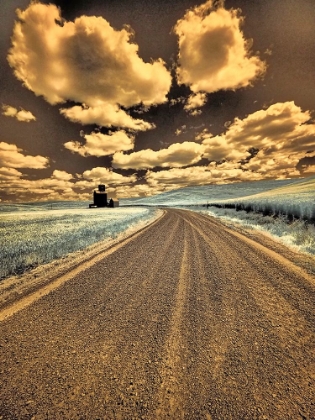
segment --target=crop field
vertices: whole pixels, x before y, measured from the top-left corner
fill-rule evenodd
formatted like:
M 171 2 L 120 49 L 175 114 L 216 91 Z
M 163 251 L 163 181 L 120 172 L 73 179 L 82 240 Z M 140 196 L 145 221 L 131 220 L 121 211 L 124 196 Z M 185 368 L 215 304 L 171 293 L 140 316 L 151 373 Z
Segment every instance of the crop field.
M 8 206 L 0 206 L 0 278 L 13 274 L 21 273 L 28 269 L 40 264 L 49 262 L 75 251 L 81 250 L 92 244 L 111 238 L 115 238 L 120 233 L 142 221 L 154 216 L 155 209 L 137 208 L 97 209 L 77 208 L 72 207 L 67 209 L 65 203 L 54 203 L 55 210 L 48 210 L 53 207 L 47 204 L 43 206 L 26 206 L 14 205 L 14 211 L 8 211 Z
M 300 251 L 315 254 L 315 176 L 308 179 L 252 182 L 189 187 L 146 198 L 121 200 L 122 207 L 115 209 L 88 209 L 85 202 L 59 202 L 0 205 L 0 279 L 12 274 L 21 273 L 28 269 L 64 256 L 72 252 L 78 251 L 98 242 L 115 237 L 129 228 L 154 216 L 158 206 L 182 207 L 209 214 L 220 219 L 224 222 L 241 224 L 247 228 L 259 230 Z
M 130 201 L 130 205 L 139 205 L 181 207 L 204 212 L 229 223 L 238 223 L 248 228 L 262 231 L 275 238 L 281 242 L 303 252 L 315 254 L 315 176 L 304 179 L 268 180 L 218 185 L 207 185 L 183 188 L 147 198 L 134 199 Z M 129 204 L 128 199 L 125 204 Z
M 273 190 L 245 197 L 231 199 L 218 202 L 220 204 L 224 207 L 236 208 L 237 210 L 241 210 L 259 212 L 265 215 L 282 215 L 287 217 L 291 220 L 299 219 L 315 222 L 315 178 L 313 177 L 309 179 L 297 181 L 285 186 L 282 186 Z
M 291 184 L 292 180 L 284 179 L 286 180 L 270 180 L 239 182 L 227 184 L 216 185 L 212 184 L 206 185 L 200 185 L 185 187 L 159 194 L 154 196 L 121 200 L 121 205 L 136 205 L 157 206 L 157 205 L 174 207 L 192 205 L 190 206 L 198 205 L 236 198 L 246 197 L 263 192 L 270 191 L 277 188 Z
M 224 200 L 219 200 L 214 203 L 212 207 L 208 208 L 207 212 L 215 216 L 226 220 L 239 222 L 248 227 L 261 230 L 268 233 L 282 242 L 301 251 L 313 254 L 315 254 L 315 178 L 313 177 L 308 179 L 295 181 L 290 184 L 279 187 L 271 190 L 248 196 Z

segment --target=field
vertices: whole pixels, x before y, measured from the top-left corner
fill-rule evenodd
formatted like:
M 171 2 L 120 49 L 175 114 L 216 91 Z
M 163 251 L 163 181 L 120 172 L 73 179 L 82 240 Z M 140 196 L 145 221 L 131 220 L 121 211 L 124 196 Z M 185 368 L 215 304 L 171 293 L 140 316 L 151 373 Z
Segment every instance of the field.
M 279 187 L 270 191 L 257 194 L 245 197 L 240 197 L 224 201 L 220 200 L 217 204 L 220 206 L 234 208 L 238 210 L 252 211 L 262 213 L 265 215 L 282 215 L 287 217 L 291 220 L 298 219 L 315 222 L 315 178 L 311 178 L 304 180 L 300 180 L 284 186 Z
M 121 200 L 122 205 L 169 206 L 174 207 L 192 205 L 202 205 L 208 203 L 229 199 L 245 197 L 255 194 L 269 191 L 282 186 L 290 185 L 293 180 L 271 180 L 267 181 L 261 181 L 234 183 L 230 184 L 193 186 L 181 188 L 157 195 L 148 197 Z
M 300 251 L 315 254 L 315 230 L 314 226 L 315 216 L 315 176 L 305 179 L 290 180 L 292 179 L 235 183 L 231 184 L 188 187 L 151 197 L 131 200 L 126 200 L 125 204 L 138 205 L 182 207 L 212 215 L 229 224 L 239 224 L 246 228 L 260 230 L 283 243 Z
M 68 203 L 69 209 L 66 203 L 53 203 L 48 204 L 0 206 L 0 278 L 13 274 L 19 274 L 28 269 L 64 256 L 72 252 L 84 249 L 92 244 L 115 237 L 129 228 L 141 222 L 154 216 L 155 210 L 143 208 L 87 209 L 84 203 Z
M 116 209 L 88 209 L 86 202 L 51 202 L 41 203 L 0 205 L 0 279 L 13 274 L 18 274 L 36 266 L 57 259 L 75 251 L 82 250 L 95 243 L 111 239 L 142 222 L 155 216 L 157 207 L 182 207 L 208 214 L 221 219 L 224 223 L 242 226 L 246 229 L 254 229 L 259 230 L 300 251 L 315 254 L 315 176 L 307 179 L 247 182 L 222 185 L 212 185 L 188 187 L 154 196 L 144 198 L 120 200 L 121 207 Z
M 265 192 L 245 197 L 242 197 L 214 202 L 208 212 L 217 217 L 232 221 L 238 221 L 250 228 L 262 230 L 267 233 L 278 239 L 283 243 L 304 252 L 315 254 L 315 177 L 309 179 L 296 181 L 290 184 Z

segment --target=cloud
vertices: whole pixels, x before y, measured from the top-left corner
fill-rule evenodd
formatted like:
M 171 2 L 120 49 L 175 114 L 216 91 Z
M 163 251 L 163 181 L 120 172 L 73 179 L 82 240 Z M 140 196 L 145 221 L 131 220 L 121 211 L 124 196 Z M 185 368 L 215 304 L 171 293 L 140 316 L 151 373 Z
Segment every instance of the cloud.
M 21 148 L 20 150 L 15 144 L 9 144 L 5 142 L 0 142 L 0 165 L 10 168 L 20 168 L 43 169 L 48 166 L 49 162 L 48 158 L 41 156 L 36 156 L 24 155 Z
M 183 18 L 177 21 L 174 30 L 178 37 L 179 48 L 177 74 L 178 82 L 189 86 L 194 93 L 203 92 L 211 93 L 223 89 L 235 89 L 250 85 L 253 80 L 264 73 L 266 65 L 258 56 L 250 54 L 250 42 L 245 39 L 240 27 L 244 19 L 239 14 L 239 10 L 225 10 L 223 1 L 216 2 L 210 0 L 202 5 L 188 11 Z M 214 3 L 219 4 L 216 8 Z
M 202 144 L 204 147 L 203 153 L 203 157 L 210 161 L 214 161 L 218 162 L 224 160 L 232 160 L 233 162 L 237 162 L 249 156 L 251 154 L 247 150 L 247 148 L 241 145 L 235 144 L 231 141 L 228 140 L 226 135 L 222 134 L 222 135 L 212 137 L 211 135 L 203 139 Z
M 303 171 L 303 174 L 315 174 L 315 164 L 309 164 L 311 165 L 306 165 L 302 167 Z
M 237 166 L 227 164 L 217 165 L 213 163 L 206 166 L 198 166 L 186 168 L 174 168 L 157 172 L 147 171 L 145 178 L 150 187 L 154 187 L 162 189 L 173 189 L 189 186 L 211 184 L 218 184 L 238 182 L 243 181 L 258 180 L 263 178 L 262 174 L 257 174 L 247 171 L 242 170 L 239 165 Z
M 63 199 L 64 200 L 71 199 L 76 200 L 83 199 L 83 196 L 74 191 L 75 184 L 69 180 L 73 178 L 73 176 L 64 171 L 54 170 L 52 175 L 50 178 L 38 179 L 28 179 L 27 175 L 22 175 L 22 173 L 12 168 L 1 168 L 0 170 L 1 190 L 8 196 L 13 196 L 16 201 L 57 200 Z
M 190 111 L 190 115 L 192 116 L 196 116 L 202 114 L 202 111 L 200 110 L 193 109 L 195 110 Z
M 176 129 L 175 134 L 177 136 L 181 134 L 186 132 L 187 127 L 188 126 L 185 125 L 181 126 L 182 127 Z
M 293 102 L 287 102 L 274 104 L 265 110 L 260 110 L 247 116 L 243 119 L 236 118 L 227 128 L 226 132 L 218 136 L 213 137 L 205 132 L 202 136 L 202 143 L 205 147 L 204 157 L 210 160 L 219 161 L 224 159 L 236 162 L 250 157 L 249 149 L 257 149 L 258 153 L 242 166 L 243 168 L 267 174 L 273 168 L 273 174 L 278 170 L 284 170 L 283 165 L 285 165 L 293 170 L 300 159 L 306 155 L 307 151 L 314 148 L 315 138 L 315 124 L 310 121 L 311 116 L 309 111 L 304 111 Z
M 310 111 L 304 111 L 293 102 L 272 104 L 269 108 L 252 113 L 243 119 L 237 118 L 228 126 L 225 133 L 215 136 L 205 130 L 197 135 L 197 139 L 201 141 L 202 157 L 213 161 L 206 167 L 200 166 L 185 168 L 174 168 L 157 172 L 148 171 L 146 177 L 147 182 L 152 186 L 170 186 L 174 188 L 183 186 L 207 184 L 211 182 L 215 184 L 250 180 L 292 178 L 302 175 L 297 169 L 298 162 L 307 155 L 309 150 L 314 150 L 315 138 L 315 125 L 312 121 Z M 250 150 L 256 149 L 257 153 L 251 156 Z M 312 167 L 308 172 L 312 173 Z
M 168 170 L 164 170 L 157 172 L 148 171 L 145 176 L 146 180 L 150 186 L 172 186 L 172 188 L 178 188 L 190 185 L 200 185 L 210 183 L 212 178 L 211 171 L 210 167 L 200 166 L 194 166 L 196 167 L 182 168 L 173 168 Z
M 305 155 L 304 153 L 300 154 L 287 155 L 286 153 L 276 153 L 270 155 L 263 150 L 262 150 L 248 163 L 242 166 L 244 169 L 248 169 L 263 176 L 263 178 L 280 179 L 290 178 L 300 176 L 300 172 L 296 168 L 299 161 Z
M 29 111 L 22 109 L 19 111 L 15 108 L 9 105 L 3 105 L 2 108 L 3 110 L 2 114 L 9 117 L 13 117 L 17 119 L 18 121 L 25 122 L 35 121 L 36 117 Z
M 150 149 L 143 150 L 126 155 L 126 154 L 119 152 L 114 154 L 112 164 L 114 168 L 129 169 L 127 168 L 140 169 L 145 169 L 157 167 L 179 167 L 191 165 L 199 161 L 201 158 L 203 152 L 203 148 L 201 145 L 194 142 L 186 142 L 182 143 L 177 143 L 173 144 L 166 149 L 162 149 L 158 151 L 154 151 Z
M 108 127 L 114 126 L 126 128 L 138 131 L 145 131 L 154 128 L 155 126 L 141 119 L 134 119 L 124 111 L 117 106 L 119 105 L 107 104 L 106 103 L 99 106 L 90 107 L 84 106 L 75 106 L 67 109 L 63 107 L 60 111 L 60 113 L 73 122 L 78 122 L 84 125 L 95 124 Z
M 304 112 L 293 102 L 275 103 L 265 110 L 261 110 L 249 115 L 242 120 L 238 118 L 228 127 L 227 136 L 228 140 L 246 147 L 271 148 L 276 147 L 279 151 L 279 148 L 290 149 L 295 148 L 306 152 L 308 146 L 314 145 L 314 130 L 315 124 L 306 124 L 311 118 L 309 110 Z M 295 139 L 299 136 L 300 140 Z
M 170 106 L 174 106 L 180 103 L 185 103 L 186 100 L 184 96 L 179 97 L 170 99 L 169 104 Z
M 291 174 L 296 174 L 296 167 L 300 159 L 304 157 L 308 151 L 314 149 L 315 139 L 315 124 L 311 122 L 309 111 L 304 111 L 292 102 L 272 104 L 269 108 L 252 113 L 243 119 L 237 118 L 228 125 L 225 132 L 220 135 L 214 136 L 205 129 L 197 135 L 195 140 L 200 143 L 193 142 L 175 143 L 165 149 L 154 151 L 150 149 L 138 151 L 130 154 L 118 153 L 114 154 L 112 163 L 113 167 L 123 169 L 150 169 L 156 167 L 163 167 L 178 168 L 195 164 L 203 158 L 221 165 L 225 162 L 231 164 L 234 168 L 239 170 L 239 176 L 243 176 L 242 171 L 254 172 L 265 178 L 276 178 L 280 175 Z M 224 166 L 220 166 L 221 171 Z M 181 130 L 176 133 L 180 134 Z
M 22 175 L 22 173 L 13 168 L 3 167 L 1 167 L 0 170 L 0 180 L 12 180 L 19 179 Z
M 83 185 L 84 181 L 78 181 L 77 185 L 80 186 L 90 186 L 91 182 L 95 184 L 103 183 L 107 185 L 112 185 L 129 184 L 135 182 L 137 179 L 136 175 L 124 176 L 108 169 L 103 167 L 98 167 L 88 170 L 83 173 L 82 176 L 85 180 L 92 181 Z
M 170 148 L 144 155 L 148 151 L 137 152 L 128 156 L 121 154 L 114 155 L 114 160 L 123 167 L 150 168 L 156 166 L 173 167 L 170 169 L 157 172 L 147 171 L 146 180 L 150 186 L 161 189 L 212 183 L 218 184 L 223 183 L 241 181 L 295 177 L 302 175 L 296 168 L 300 160 L 307 155 L 308 150 L 314 150 L 315 138 L 315 125 L 312 121 L 310 111 L 304 111 L 292 102 L 272 104 L 269 108 L 252 113 L 243 119 L 237 118 L 227 126 L 226 132 L 220 135 L 214 136 L 205 129 L 195 137 L 201 143 L 195 153 L 190 156 L 192 164 L 197 161 L 192 158 L 207 158 L 211 163 L 207 166 L 196 166 L 182 169 L 183 161 L 178 158 L 178 163 L 176 168 L 174 162 L 167 158 L 167 152 Z M 175 145 L 178 153 L 179 158 L 181 153 L 180 145 Z M 186 142 L 187 145 L 196 145 L 196 143 Z M 143 160 L 146 164 L 142 165 Z
M 107 187 L 108 192 L 111 192 L 111 196 L 115 196 L 115 188 L 120 187 L 127 190 L 129 185 L 135 182 L 137 179 L 136 175 L 124 176 L 116 173 L 106 168 L 98 167 L 80 174 L 73 175 L 63 170 L 54 170 L 52 174 L 49 178 L 37 179 L 30 179 L 25 175 L 13 168 L 2 167 L 0 170 L 0 178 L 1 190 L 7 197 L 14 197 L 15 201 L 58 200 L 91 200 L 91 196 L 92 192 L 99 183 L 105 183 Z
M 50 104 L 64 103 L 69 100 L 88 105 L 89 109 L 72 108 L 61 111 L 66 117 L 86 123 L 103 123 L 108 126 L 115 124 L 142 130 L 148 127 L 143 121 L 130 118 L 119 106 L 127 108 L 139 104 L 150 106 L 166 102 L 166 97 L 171 85 L 171 76 L 161 59 L 147 63 L 138 56 L 138 45 L 132 41 L 133 33 L 127 26 L 120 30 L 115 30 L 103 17 L 83 16 L 76 18 L 74 22 L 63 20 L 59 10 L 54 4 L 45 5 L 33 1 L 25 11 L 17 10 L 18 19 L 13 30 L 12 45 L 8 55 L 8 61 L 16 76 L 26 87 L 37 95 L 43 96 Z M 110 111 L 110 116 L 106 118 L 102 109 Z
M 205 93 L 198 92 L 200 93 L 190 95 L 187 100 L 186 104 L 185 104 L 184 108 L 186 111 L 190 111 L 191 114 L 196 111 L 196 108 L 199 108 L 203 106 L 206 102 L 207 98 Z
M 63 181 L 70 181 L 73 177 L 73 176 L 65 171 L 55 170 L 54 169 L 52 176 L 52 178 Z
M 176 185 L 156 184 L 157 185 L 150 184 L 150 185 L 146 183 L 144 184 L 126 185 L 114 187 L 116 188 L 114 189 L 116 196 L 122 198 L 143 197 L 150 196 L 158 194 L 169 191 L 177 187 Z M 110 193 L 112 189 L 108 189 Z
M 211 168 L 212 178 L 212 182 L 215 184 L 221 184 L 237 182 L 244 181 L 252 181 L 259 180 L 263 179 L 263 175 L 258 173 L 253 172 L 249 170 L 244 171 L 240 164 L 236 164 L 232 162 L 224 162 L 220 164 L 217 164 L 213 162 L 208 166 Z
M 136 185 L 131 185 L 119 186 L 115 188 L 115 193 L 118 197 L 123 198 L 138 197 L 142 197 L 154 195 L 164 191 L 163 190 L 163 189 L 158 187 L 147 185 L 149 184 L 140 184 Z
M 207 138 L 213 137 L 213 135 L 209 132 L 207 128 L 204 128 L 200 133 L 199 132 L 195 138 L 195 141 L 201 141 Z
M 124 130 L 111 133 L 111 132 L 107 135 L 97 132 L 93 132 L 88 135 L 83 135 L 86 142 L 83 146 L 79 141 L 71 141 L 64 144 L 65 148 L 79 154 L 84 157 L 89 156 L 94 156 L 99 157 L 113 154 L 118 151 L 124 151 L 128 150 L 133 149 L 134 145 L 134 137 L 126 134 Z

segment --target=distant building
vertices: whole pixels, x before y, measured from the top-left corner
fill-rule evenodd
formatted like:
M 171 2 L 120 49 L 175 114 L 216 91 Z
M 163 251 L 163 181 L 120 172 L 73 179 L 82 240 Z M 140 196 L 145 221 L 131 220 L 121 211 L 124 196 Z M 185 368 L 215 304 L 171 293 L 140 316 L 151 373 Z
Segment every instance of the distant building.
M 108 206 L 112 208 L 117 207 L 119 207 L 119 201 L 117 200 L 113 200 L 112 197 L 109 201 Z
M 94 190 L 93 195 L 93 204 L 89 204 L 89 208 L 100 207 L 100 208 L 107 207 L 118 207 L 119 205 L 119 201 L 117 200 L 110 199 L 108 203 L 107 198 L 106 188 L 104 184 L 100 184 L 99 186 L 98 184 L 98 190 Z

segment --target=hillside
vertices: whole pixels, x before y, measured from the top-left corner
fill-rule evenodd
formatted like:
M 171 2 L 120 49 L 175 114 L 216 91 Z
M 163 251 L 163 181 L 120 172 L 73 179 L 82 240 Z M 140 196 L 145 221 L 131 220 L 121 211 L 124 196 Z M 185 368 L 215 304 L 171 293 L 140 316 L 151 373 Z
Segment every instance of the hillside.
M 230 204 L 240 210 L 260 212 L 264 213 L 266 215 L 274 215 L 281 214 L 286 216 L 290 219 L 299 218 L 297 219 L 315 220 L 315 177 L 310 177 L 310 178 L 299 180 L 287 185 L 283 185 L 270 191 L 266 191 L 246 197 L 242 197 L 221 201 L 224 206 Z
M 153 206 L 157 205 L 178 206 L 193 205 L 195 204 L 200 205 L 221 200 L 233 199 L 266 192 L 289 185 L 296 182 L 290 179 L 284 180 L 268 180 L 245 182 L 217 185 L 207 185 L 186 187 L 174 190 L 153 196 L 134 199 L 121 199 L 121 205 L 146 205 Z

